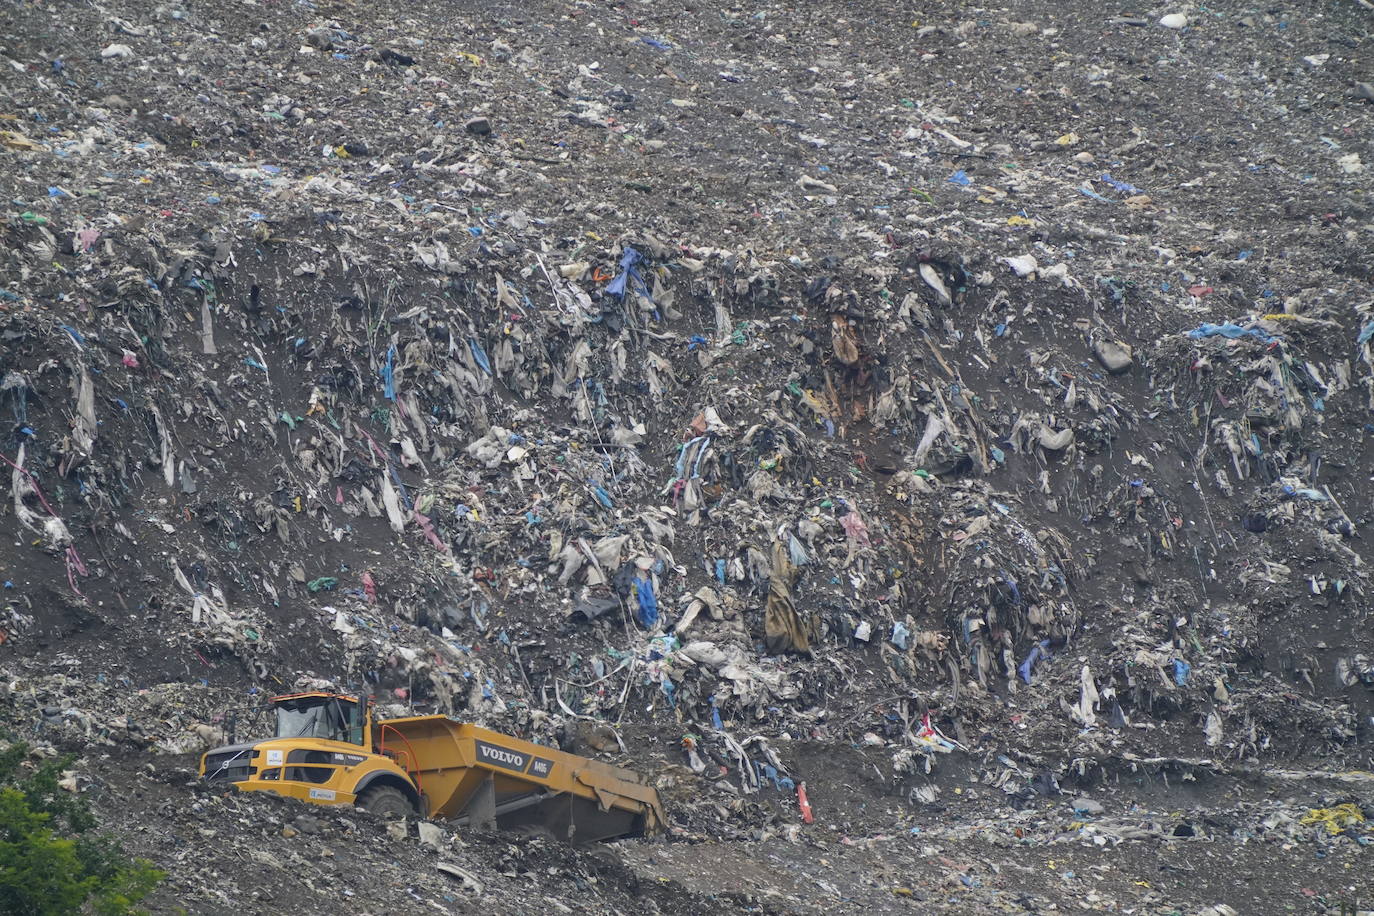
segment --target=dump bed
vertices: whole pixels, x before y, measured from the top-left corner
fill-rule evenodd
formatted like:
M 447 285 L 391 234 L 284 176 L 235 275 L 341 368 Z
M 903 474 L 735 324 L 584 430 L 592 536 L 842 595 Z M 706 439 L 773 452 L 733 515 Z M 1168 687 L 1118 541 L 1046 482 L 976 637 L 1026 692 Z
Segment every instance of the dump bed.
M 540 828 L 573 841 L 589 841 L 619 836 L 657 833 L 664 828 L 665 818 L 657 792 L 632 771 L 515 738 L 439 715 L 385 720 L 378 724 L 378 748 L 410 773 L 426 803 L 429 814 L 487 826 Z

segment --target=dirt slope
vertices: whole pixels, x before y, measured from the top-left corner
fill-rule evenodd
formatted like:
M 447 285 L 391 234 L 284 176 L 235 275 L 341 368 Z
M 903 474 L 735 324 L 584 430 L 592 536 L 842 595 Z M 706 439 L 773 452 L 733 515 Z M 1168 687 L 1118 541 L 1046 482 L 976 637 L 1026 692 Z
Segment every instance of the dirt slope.
M 14 736 L 82 752 L 81 781 L 133 846 L 173 870 L 159 907 L 197 912 L 471 910 L 632 912 L 881 910 L 1323 912 L 1366 896 L 1368 824 L 1320 820 L 1342 803 L 1374 817 L 1368 780 L 1374 673 L 1367 557 L 1374 373 L 1372 12 L 1361 2 L 1141 8 L 1114 3 L 720 6 L 661 3 L 111 3 L 78 7 L 11 1 L 0 19 L 0 403 L 11 488 L 0 555 L 6 726 Z M 577 853 L 539 840 L 471 835 L 435 854 L 361 816 L 220 796 L 189 784 L 194 754 L 223 737 L 225 712 L 286 688 L 327 685 L 371 694 L 391 711 L 438 711 L 550 743 L 614 725 L 629 750 L 612 758 L 651 774 L 672 804 L 673 836 Z M 795 786 L 804 781 L 817 819 L 802 825 Z M 432 870 L 437 857 L 469 869 L 470 883 Z M 933 748 L 924 715 L 954 751 Z

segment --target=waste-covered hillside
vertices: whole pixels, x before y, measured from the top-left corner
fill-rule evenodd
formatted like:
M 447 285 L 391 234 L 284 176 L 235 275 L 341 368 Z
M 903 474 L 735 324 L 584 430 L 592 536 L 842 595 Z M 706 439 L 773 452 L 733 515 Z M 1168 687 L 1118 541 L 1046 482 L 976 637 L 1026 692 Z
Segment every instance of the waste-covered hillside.
M 1316 855 L 1350 866 L 1370 841 L 1374 680 L 1369 542 L 1374 346 L 1374 12 L 1361 0 L 1278 5 L 852 4 L 190 2 L 8 3 L 0 20 L 0 394 L 7 479 L 0 656 L 11 736 L 82 753 L 81 788 L 137 816 L 124 832 L 145 854 L 172 862 L 169 896 L 198 912 L 268 908 L 276 864 L 241 855 L 232 888 L 196 860 L 250 823 L 298 816 L 270 802 L 213 797 L 187 784 L 194 754 L 227 737 L 224 710 L 302 686 L 367 693 L 389 712 L 437 712 L 638 768 L 661 788 L 675 825 L 669 840 L 604 850 L 603 880 L 670 880 L 699 907 L 1118 911 L 1319 912 L 1371 887 L 1365 862 L 1315 888 L 1280 879 Z M 1050 841 L 1075 851 L 1172 849 L 1193 840 L 1232 845 L 1272 882 L 1247 899 L 1154 873 L 1092 893 L 1069 881 L 1038 884 Z M 524 904 L 494 838 L 443 848 L 482 873 L 427 875 L 415 911 L 509 892 L 511 905 L 647 912 L 672 900 L 603 894 L 571 858 L 578 898 L 556 880 Z M 862 862 L 794 888 L 767 855 L 807 864 L 838 845 Z M 300 843 L 363 830 L 352 856 L 393 843 L 381 826 L 327 815 Z M 761 864 L 721 888 L 700 884 L 701 863 L 722 856 Z M 169 846 L 144 795 L 199 819 Z M 387 853 L 367 868 L 407 869 Z

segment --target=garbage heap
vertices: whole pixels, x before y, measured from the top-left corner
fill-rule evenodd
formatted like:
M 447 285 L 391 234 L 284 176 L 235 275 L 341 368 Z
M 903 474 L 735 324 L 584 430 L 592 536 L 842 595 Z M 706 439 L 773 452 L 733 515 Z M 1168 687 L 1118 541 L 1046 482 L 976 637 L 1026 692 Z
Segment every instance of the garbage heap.
M 46 728 L 124 741 L 103 712 L 136 717 L 144 744 L 189 751 L 224 728 L 206 701 L 313 684 L 369 693 L 391 708 L 433 710 L 543 740 L 631 725 L 682 746 L 676 759 L 699 774 L 717 757 L 746 792 L 790 772 L 770 742 L 818 740 L 888 748 L 897 772 L 923 772 L 950 749 L 1070 758 L 1195 752 L 1220 759 L 1365 753 L 1374 681 L 1360 484 L 1374 399 L 1374 302 L 1358 269 L 1370 235 L 1354 140 L 1309 165 L 1337 209 L 1280 232 L 1272 199 L 1240 215 L 1204 195 L 1163 127 L 1071 132 L 1050 99 L 1037 127 L 951 114 L 958 89 L 888 69 L 866 82 L 837 46 L 774 41 L 750 67 L 712 62 L 687 24 L 587 29 L 603 57 L 563 58 L 521 22 L 439 24 L 428 7 L 368 19 L 236 2 L 204 10 L 127 1 L 70 14 L 93 42 L 27 36 L 36 10 L 4 45 L 0 358 L 15 541 L 4 549 L 4 669 Z M 922 40 L 1043 43 L 1055 36 L 1033 25 L 952 20 L 918 28 Z M 812 72 L 792 120 L 747 82 Z M 1250 165 L 1281 183 L 1287 152 L 1264 149 Z M 729 142 L 708 108 L 736 118 L 751 139 Z M 682 84 L 638 83 L 642 67 L 668 68 Z M 538 15 L 581 15 L 579 5 L 543 4 Z

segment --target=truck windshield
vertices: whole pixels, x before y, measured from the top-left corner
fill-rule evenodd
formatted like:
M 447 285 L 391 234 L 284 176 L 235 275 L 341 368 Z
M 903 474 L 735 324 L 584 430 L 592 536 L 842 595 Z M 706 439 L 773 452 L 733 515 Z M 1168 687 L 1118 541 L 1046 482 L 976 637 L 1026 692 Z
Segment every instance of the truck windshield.
M 362 744 L 362 724 L 357 703 L 336 698 L 310 697 L 281 701 L 276 704 L 276 738 L 296 738 L 307 737 Z

